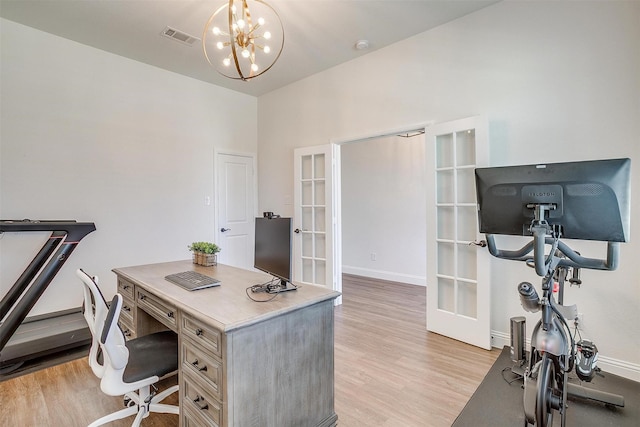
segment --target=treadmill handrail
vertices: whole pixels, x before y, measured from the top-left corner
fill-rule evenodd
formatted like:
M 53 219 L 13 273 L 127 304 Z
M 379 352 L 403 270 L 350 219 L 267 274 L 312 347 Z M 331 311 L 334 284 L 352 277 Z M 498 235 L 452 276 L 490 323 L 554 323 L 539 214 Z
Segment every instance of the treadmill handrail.
M 95 224 L 86 222 L 81 223 L 73 220 L 56 221 L 52 220 L 43 221 L 21 220 L 0 220 L 0 234 L 6 232 L 51 231 L 51 236 L 42 248 L 35 256 L 23 273 L 2 300 L 0 304 L 0 352 L 2 351 L 9 340 L 26 317 L 80 241 L 88 234 L 96 230 Z M 52 254 L 57 247 L 56 253 Z
M 90 233 L 96 230 L 94 222 L 77 222 L 74 220 L 30 220 L 0 220 L 0 232 L 14 232 L 37 231 L 61 231 L 67 233 L 67 240 L 77 242 Z

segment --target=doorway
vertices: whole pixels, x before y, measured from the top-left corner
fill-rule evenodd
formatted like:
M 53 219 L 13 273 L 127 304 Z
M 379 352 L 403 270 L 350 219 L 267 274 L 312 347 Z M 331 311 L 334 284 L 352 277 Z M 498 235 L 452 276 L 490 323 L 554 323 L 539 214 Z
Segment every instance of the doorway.
M 491 349 L 490 316 L 491 311 L 489 257 L 487 250 L 479 250 L 471 244 L 482 239 L 477 226 L 474 177 L 474 167 L 488 165 L 488 127 L 486 117 L 479 116 L 418 128 L 418 132 L 424 130 L 425 168 L 424 184 L 426 204 L 425 222 L 427 233 L 420 233 L 426 244 L 426 263 L 425 274 L 427 289 L 427 330 L 487 349 Z M 340 160 L 342 155 L 340 147 L 351 143 L 406 133 L 402 131 L 361 138 L 332 142 L 338 148 L 336 168 L 338 173 L 342 172 Z M 380 235 L 393 228 L 402 216 L 390 217 L 372 235 Z M 368 255 L 370 261 L 377 262 L 378 254 L 365 247 L 359 250 Z M 339 209 L 334 221 L 341 229 L 343 209 Z M 336 242 L 337 253 L 342 249 L 341 231 Z M 339 193 L 341 177 L 337 176 L 335 192 Z M 342 272 L 341 254 L 337 271 Z M 368 192 L 376 192 L 370 184 Z
M 376 279 L 426 286 L 426 192 L 425 187 L 426 177 L 424 133 L 414 131 L 349 142 L 341 145 L 341 197 L 342 247 L 342 267 L 343 273 Z

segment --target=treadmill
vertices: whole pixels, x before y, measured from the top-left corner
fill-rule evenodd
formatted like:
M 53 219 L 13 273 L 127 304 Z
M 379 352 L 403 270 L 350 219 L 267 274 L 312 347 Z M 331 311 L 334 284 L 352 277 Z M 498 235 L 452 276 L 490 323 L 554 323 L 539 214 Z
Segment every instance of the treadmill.
M 0 235 L 6 232 L 35 232 L 50 231 L 51 235 L 21 275 L 0 302 L 0 382 L 27 362 L 49 355 L 76 348 L 89 346 L 91 340 L 91 335 L 83 316 L 81 307 L 27 318 L 28 314 L 81 240 L 90 233 L 96 230 L 95 224 L 90 222 L 77 222 L 73 220 L 0 220 Z

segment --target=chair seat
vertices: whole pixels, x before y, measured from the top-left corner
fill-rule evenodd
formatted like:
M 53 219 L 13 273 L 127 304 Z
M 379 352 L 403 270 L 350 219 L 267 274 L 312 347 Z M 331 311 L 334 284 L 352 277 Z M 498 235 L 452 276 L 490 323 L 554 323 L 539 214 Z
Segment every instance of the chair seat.
M 126 346 L 129 351 L 129 361 L 123 373 L 123 381 L 126 383 L 131 383 L 154 376 L 161 377 L 178 369 L 178 337 L 173 331 L 163 331 L 133 339 L 126 342 Z

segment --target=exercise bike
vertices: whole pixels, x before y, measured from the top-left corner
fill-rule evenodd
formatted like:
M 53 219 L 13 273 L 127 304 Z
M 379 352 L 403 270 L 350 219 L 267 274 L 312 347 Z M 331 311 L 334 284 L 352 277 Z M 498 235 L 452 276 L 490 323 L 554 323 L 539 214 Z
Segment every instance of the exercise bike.
M 567 281 L 571 284 L 581 284 L 580 269 L 616 270 L 619 258 L 619 243 L 628 240 L 630 220 L 630 159 L 606 160 L 475 169 L 480 232 L 485 234 L 488 251 L 495 257 L 510 260 L 523 261 L 541 277 L 541 298 L 532 283 L 524 282 L 517 285 L 521 303 L 526 312 L 541 312 L 541 317 L 532 331 L 529 358 L 523 371 L 524 389 L 524 426 L 552 427 L 555 412 L 561 416 L 561 427 L 566 426 L 567 398 L 571 396 L 595 400 L 609 405 L 624 406 L 624 397 L 591 389 L 569 382 L 569 374 L 574 369 L 581 380 L 590 382 L 596 371 L 597 349 L 591 341 L 582 340 L 577 344 L 566 319 L 578 319 L 577 305 L 563 306 L 564 285 Z M 586 258 L 564 243 L 561 238 L 607 242 L 606 259 Z M 496 248 L 495 234 L 533 236 L 529 242 L 517 250 L 505 250 Z
M 595 400 L 617 406 L 624 406 L 624 397 L 583 387 L 568 382 L 568 376 L 575 366 L 578 377 L 584 381 L 591 381 L 596 371 L 597 352 L 592 342 L 584 341 L 577 345 L 566 319 L 576 319 L 578 314 L 577 305 L 563 306 L 564 286 L 570 273 L 569 283 L 581 284 L 580 269 L 612 270 L 616 268 L 619 251 L 618 243 L 609 241 L 606 260 L 583 257 L 561 241 L 559 227 L 551 226 L 545 219 L 545 213 L 554 208 L 547 204 L 536 204 L 529 207 L 535 210 L 535 217 L 531 225 L 532 241 L 519 250 L 511 251 L 497 249 L 493 235 L 487 235 L 488 250 L 492 255 L 503 259 L 523 261 L 535 269 L 537 274 L 542 277 L 542 298 L 539 297 L 535 287 L 530 282 L 521 282 L 517 287 L 524 310 L 531 312 L 541 312 L 541 318 L 537 323 L 531 335 L 531 348 L 527 365 L 524 374 L 524 397 L 525 427 L 531 424 L 540 427 L 551 427 L 555 411 L 561 415 L 561 426 L 565 426 L 566 418 L 567 398 L 572 395 Z M 550 246 L 549 254 L 545 255 L 546 245 Z

